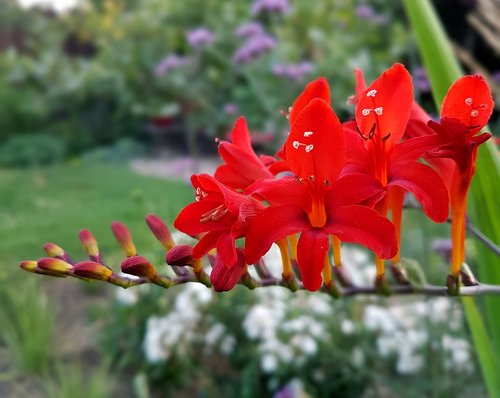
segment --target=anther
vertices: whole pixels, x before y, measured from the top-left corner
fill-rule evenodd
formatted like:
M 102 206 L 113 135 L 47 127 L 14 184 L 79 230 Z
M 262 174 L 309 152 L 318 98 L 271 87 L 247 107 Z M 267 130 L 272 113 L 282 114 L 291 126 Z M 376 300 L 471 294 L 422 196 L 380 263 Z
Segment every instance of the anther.
M 314 148 L 314 145 L 312 144 L 310 144 L 305 147 L 305 152 L 307 153 L 311 152 Z
M 371 109 L 368 109 L 366 108 L 362 110 L 362 115 L 364 116 L 368 116 L 370 113 Z
M 368 91 L 366 95 L 368 97 L 375 97 L 376 93 L 377 95 L 377 90 L 373 89 L 369 91 Z
M 473 101 L 471 97 L 469 97 L 465 99 L 465 103 L 467 106 L 471 106 L 472 105 L 472 101 Z
M 383 111 L 383 107 L 378 107 L 374 109 L 375 113 L 380 116 L 381 114 L 382 116 Z
M 385 142 L 391 135 L 391 133 L 388 134 L 380 139 L 382 140 L 380 141 Z
M 294 141 L 293 140 L 292 145 L 294 149 L 299 149 L 300 146 L 300 142 L 298 141 Z
M 312 131 L 307 131 L 303 133 L 304 138 L 305 137 L 308 137 L 314 134 L 313 133 Z
M 471 116 L 472 117 L 476 117 L 478 114 L 479 113 L 477 109 L 473 109 L 475 110 L 472 110 L 470 114 Z

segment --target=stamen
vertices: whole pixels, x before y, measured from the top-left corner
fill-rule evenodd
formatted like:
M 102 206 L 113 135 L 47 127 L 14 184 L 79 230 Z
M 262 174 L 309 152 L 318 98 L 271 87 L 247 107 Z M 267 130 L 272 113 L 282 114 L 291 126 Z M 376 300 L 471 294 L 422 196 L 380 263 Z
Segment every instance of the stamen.
M 228 210 L 223 204 L 203 214 L 200 219 L 200 223 L 206 223 L 212 221 L 217 221 L 224 217 L 228 212 Z
M 378 107 L 374 109 L 375 113 L 380 116 L 381 114 L 382 116 L 383 111 L 383 107 Z
M 479 111 L 477 109 L 473 109 L 475 110 L 472 110 L 470 114 L 472 118 L 473 117 L 476 117 L 478 115 Z
M 368 116 L 370 113 L 371 109 L 368 109 L 366 108 L 362 110 L 362 115 L 364 116 Z
M 301 144 L 299 141 L 294 141 L 293 140 L 292 145 L 294 149 L 299 149 L 299 148 Z
M 366 95 L 368 97 L 375 97 L 376 93 L 377 95 L 377 90 L 373 89 L 369 91 L 368 91 Z
M 465 103 L 467 106 L 471 106 L 472 105 L 472 101 L 473 101 L 471 97 L 469 97 L 465 99 Z
M 385 142 L 391 135 L 391 133 L 388 134 L 380 139 L 382 140 L 380 141 Z
M 314 145 L 312 144 L 310 144 L 306 146 L 305 149 L 306 153 L 307 153 L 311 152 L 314 148 Z
M 312 131 L 307 131 L 303 133 L 304 138 L 305 137 L 308 137 L 314 134 L 313 133 Z

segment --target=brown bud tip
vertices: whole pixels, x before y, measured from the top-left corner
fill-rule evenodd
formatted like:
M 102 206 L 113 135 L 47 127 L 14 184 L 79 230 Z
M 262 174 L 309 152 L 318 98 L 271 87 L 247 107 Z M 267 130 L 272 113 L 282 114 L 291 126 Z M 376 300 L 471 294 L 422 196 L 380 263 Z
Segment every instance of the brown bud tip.
M 163 220 L 154 214 L 149 214 L 145 219 L 148 226 L 154 235 L 162 244 L 167 251 L 171 250 L 175 244 L 173 240 L 170 232 L 167 226 Z
M 188 245 L 177 245 L 168 252 L 166 256 L 166 262 L 170 265 L 177 266 L 192 265 L 193 261 L 192 253 L 194 249 Z
M 48 242 L 44 246 L 44 250 L 47 254 L 48 256 L 53 257 L 63 257 L 65 254 L 64 250 L 59 246 L 53 243 Z
M 78 276 L 98 280 L 107 281 L 112 274 L 112 270 L 105 266 L 99 263 L 90 261 L 84 261 L 76 264 L 73 269 L 73 273 Z
M 99 250 L 96 238 L 94 236 L 90 231 L 84 229 L 79 232 L 79 238 L 82 243 L 85 250 L 89 256 L 99 256 Z
M 128 257 L 134 256 L 138 253 L 132 239 L 132 235 L 126 226 L 120 222 L 116 221 L 111 224 L 111 228 L 114 235 L 119 244 L 121 245 L 125 252 Z
M 23 261 L 19 264 L 21 269 L 22 269 L 29 272 L 35 272 L 35 270 L 37 267 L 37 263 L 36 261 L 28 260 L 27 261 Z
M 37 261 L 37 265 L 42 269 L 51 272 L 64 274 L 71 270 L 73 267 L 72 265 L 60 259 L 56 258 L 42 258 Z
M 244 250 L 238 249 L 238 257 L 237 262 L 233 266 L 227 267 L 223 262 L 219 256 L 217 256 L 217 260 L 213 269 L 210 276 L 210 281 L 212 284 L 215 291 L 218 292 L 229 291 L 237 284 L 245 270 L 245 263 L 243 251 Z
M 128 274 L 133 275 L 140 277 L 145 277 L 151 280 L 155 279 L 157 275 L 157 270 L 147 259 L 142 256 L 131 256 L 124 260 L 121 264 L 121 268 L 123 272 Z

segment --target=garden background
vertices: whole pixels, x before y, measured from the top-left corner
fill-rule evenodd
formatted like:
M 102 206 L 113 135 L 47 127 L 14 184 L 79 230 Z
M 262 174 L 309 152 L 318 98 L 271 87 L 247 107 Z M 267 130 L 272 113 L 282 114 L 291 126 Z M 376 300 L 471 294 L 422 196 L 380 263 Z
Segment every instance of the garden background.
M 187 179 L 192 172 L 213 170 L 217 163 L 215 138 L 225 139 L 237 115 L 246 115 L 257 148 L 271 155 L 288 132 L 284 113 L 305 84 L 317 76 L 327 76 L 333 92 L 333 107 L 345 119 L 353 112 L 346 100 L 354 92 L 353 68 L 362 68 L 369 82 L 394 62 L 403 62 L 413 75 L 416 97 L 428 112 L 437 116 L 424 64 L 402 3 L 389 1 L 305 0 L 202 1 L 142 0 L 49 1 L 1 0 L 0 27 L 0 397 L 14 397 L 250 397 L 400 397 L 488 396 L 478 356 L 460 300 L 445 298 L 383 298 L 334 300 L 323 294 L 293 294 L 278 287 L 252 293 L 242 286 L 220 296 L 194 284 L 165 291 L 150 285 L 130 291 L 83 282 L 54 280 L 22 274 L 17 265 L 20 260 L 40 257 L 44 242 L 57 242 L 76 258 L 84 257 L 76 232 L 86 227 L 96 235 L 109 263 L 119 264 L 120 252 L 108 227 L 113 220 L 125 221 L 142 253 L 162 264 L 162 251 L 147 230 L 143 216 L 153 212 L 171 223 L 178 211 L 194 197 Z M 500 90 L 500 7 L 492 0 L 433 1 L 464 71 L 484 74 L 496 99 Z M 412 259 L 411 271 L 435 283 L 444 284 L 448 225 L 435 226 L 415 212 L 405 217 L 404 256 Z M 343 257 L 355 280 L 370 284 L 375 271 L 369 255 L 355 246 L 346 248 Z M 488 127 L 494 133 L 500 131 L 498 107 Z M 476 266 L 475 246 L 469 241 L 470 266 Z M 190 238 L 174 233 L 180 243 Z M 276 253 L 270 252 L 269 263 L 276 262 Z

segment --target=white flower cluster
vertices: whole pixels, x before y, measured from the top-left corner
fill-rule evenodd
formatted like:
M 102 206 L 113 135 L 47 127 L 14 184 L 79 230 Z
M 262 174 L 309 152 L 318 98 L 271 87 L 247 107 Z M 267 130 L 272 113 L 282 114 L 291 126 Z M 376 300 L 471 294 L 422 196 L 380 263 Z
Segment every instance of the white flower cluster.
M 199 341 L 200 336 L 196 333 L 202 316 L 202 307 L 208 303 L 212 298 L 213 292 L 202 285 L 193 283 L 185 285 L 184 289 L 176 296 L 172 311 L 163 317 L 153 316 L 148 319 L 146 332 L 143 344 L 143 347 L 146 358 L 149 362 L 167 361 L 174 354 L 181 355 L 185 355 L 195 341 Z
M 381 307 L 371 304 L 366 306 L 363 319 L 365 328 L 378 334 L 376 342 L 379 353 L 382 357 L 395 356 L 397 360 L 396 365 L 396 371 L 401 374 L 413 374 L 419 372 L 424 366 L 424 358 L 422 349 L 429 344 L 435 349 L 442 349 L 445 355 L 445 368 L 461 372 L 469 372 L 473 371 L 471 359 L 471 348 L 466 340 L 448 335 L 432 336 L 429 331 L 438 329 L 453 332 L 460 329 L 462 321 L 462 315 L 459 305 L 446 298 L 434 298 L 425 302 L 419 301 Z

